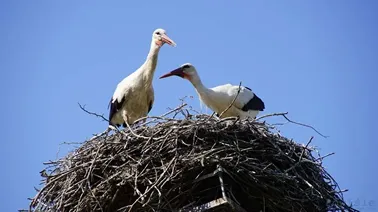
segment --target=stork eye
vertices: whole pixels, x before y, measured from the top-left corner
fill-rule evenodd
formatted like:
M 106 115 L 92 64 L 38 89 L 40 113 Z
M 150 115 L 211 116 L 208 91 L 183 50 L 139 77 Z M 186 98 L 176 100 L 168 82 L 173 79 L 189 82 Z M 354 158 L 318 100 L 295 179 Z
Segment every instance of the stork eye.
M 156 32 L 155 34 L 160 35 L 161 33 L 160 32 Z

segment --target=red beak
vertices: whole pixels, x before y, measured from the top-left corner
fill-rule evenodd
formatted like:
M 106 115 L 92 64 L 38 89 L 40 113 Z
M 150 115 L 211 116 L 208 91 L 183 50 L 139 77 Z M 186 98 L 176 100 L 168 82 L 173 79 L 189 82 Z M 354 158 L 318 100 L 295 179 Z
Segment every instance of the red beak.
M 182 67 L 178 68 L 168 73 L 161 76 L 160 79 L 172 76 L 178 76 L 182 78 L 185 78 L 185 73 L 184 73 L 182 68 L 180 68 Z
M 174 47 L 176 46 L 176 43 L 166 35 L 164 33 L 161 37 L 163 42 L 168 44 Z

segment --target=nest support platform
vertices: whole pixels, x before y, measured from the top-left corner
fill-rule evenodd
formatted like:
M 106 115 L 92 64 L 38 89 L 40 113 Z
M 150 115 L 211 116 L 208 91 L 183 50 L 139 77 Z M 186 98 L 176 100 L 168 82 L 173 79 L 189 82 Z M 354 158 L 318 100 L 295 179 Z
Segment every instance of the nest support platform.
M 222 166 L 218 165 L 215 171 L 211 173 L 205 175 L 196 179 L 192 182 L 193 188 L 191 194 L 202 198 L 201 201 L 194 202 L 190 204 L 185 206 L 181 209 L 177 211 L 180 212 L 240 212 L 248 212 L 242 208 L 233 193 L 232 188 L 233 185 L 237 187 L 239 186 L 233 182 L 229 175 L 225 171 Z M 228 176 L 225 179 L 224 175 Z M 198 204 L 194 207 L 193 204 Z

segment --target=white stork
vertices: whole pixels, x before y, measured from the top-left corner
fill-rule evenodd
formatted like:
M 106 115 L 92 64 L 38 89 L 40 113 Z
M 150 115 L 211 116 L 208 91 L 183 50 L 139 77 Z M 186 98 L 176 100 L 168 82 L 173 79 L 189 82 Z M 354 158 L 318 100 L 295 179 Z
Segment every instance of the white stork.
M 110 105 L 109 120 L 109 126 L 121 126 L 126 127 L 126 122 L 130 125 L 134 123 L 138 119 L 146 116 L 152 108 L 154 100 L 154 92 L 152 84 L 154 73 L 156 69 L 159 51 L 162 46 L 166 43 L 172 46 L 176 46 L 175 42 L 168 37 L 164 29 L 157 29 L 153 32 L 151 46 L 146 60 L 141 67 L 121 81 L 117 86 L 109 104 Z
M 189 63 L 185 63 L 180 67 L 160 77 L 160 79 L 171 76 L 178 76 L 185 79 L 189 80 L 195 88 L 198 95 L 201 101 L 208 107 L 214 111 L 217 115 L 219 117 L 223 111 L 225 111 L 230 105 L 239 91 L 239 86 L 228 84 L 222 85 L 212 88 L 206 88 L 203 84 L 194 66 Z M 244 86 L 240 86 L 240 91 L 232 106 L 225 112 L 223 113 L 221 118 L 230 117 L 234 117 L 238 116 L 242 119 L 250 117 L 251 118 L 255 118 L 259 112 L 264 110 L 265 108 L 264 102 L 255 94 L 254 94 L 250 88 Z

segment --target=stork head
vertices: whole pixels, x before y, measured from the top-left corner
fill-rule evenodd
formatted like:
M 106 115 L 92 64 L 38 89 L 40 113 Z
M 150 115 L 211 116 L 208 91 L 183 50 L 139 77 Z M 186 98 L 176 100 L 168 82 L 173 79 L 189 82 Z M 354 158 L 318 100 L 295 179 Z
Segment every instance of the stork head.
M 160 79 L 172 76 L 178 76 L 185 79 L 191 80 L 192 78 L 197 76 L 197 72 L 195 68 L 192 64 L 188 63 L 185 63 L 178 68 L 168 73 L 161 76 Z
M 166 43 L 174 47 L 176 46 L 176 44 L 173 40 L 168 37 L 165 30 L 159 28 L 154 31 L 152 37 L 153 41 L 156 45 L 160 47 L 164 45 Z

